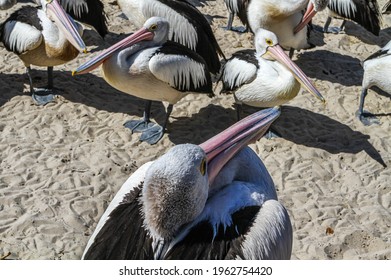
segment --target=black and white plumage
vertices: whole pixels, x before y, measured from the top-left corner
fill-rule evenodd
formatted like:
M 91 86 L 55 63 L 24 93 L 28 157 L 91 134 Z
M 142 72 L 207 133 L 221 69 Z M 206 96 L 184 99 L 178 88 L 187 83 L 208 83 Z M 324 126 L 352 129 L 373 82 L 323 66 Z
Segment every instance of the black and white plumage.
M 167 19 L 171 27 L 168 39 L 174 41 L 186 46 L 196 52 L 203 57 L 206 62 L 211 73 L 215 74 L 219 72 L 220 68 L 220 61 L 219 56 L 224 58 L 224 54 L 219 46 L 212 30 L 208 22 L 198 9 L 185 0 L 117 0 L 122 11 L 137 28 L 141 28 L 146 20 L 151 17 L 157 16 Z
M 58 0 L 66 12 L 74 19 L 80 22 L 92 26 L 103 38 L 108 32 L 107 21 L 103 3 L 99 0 Z
M 297 65 L 292 62 L 279 45 L 277 36 L 273 33 L 264 29 L 258 29 L 255 35 L 254 44 L 257 50 L 242 50 L 234 53 L 224 66 L 222 74 L 223 92 L 233 92 L 235 99 L 237 105 L 245 104 L 250 106 L 259 107 L 270 107 L 282 105 L 295 97 L 300 90 L 300 84 L 322 101 L 325 101 L 322 96 L 304 73 L 300 69 Z M 238 118 L 240 113 L 238 109 Z
M 207 66 L 203 58 L 195 52 L 184 46 L 168 40 L 169 22 L 159 17 L 154 17 L 147 20 L 142 28 L 138 31 L 104 51 L 91 60 L 78 67 L 72 74 L 81 74 L 89 72 L 103 63 L 102 68 L 103 77 L 113 87 L 121 91 L 147 100 L 144 118 L 140 121 L 130 121 L 124 125 L 134 132 L 142 132 L 140 139 L 154 145 L 162 136 L 174 104 L 189 93 L 203 93 L 213 97 L 211 77 Z M 167 110 L 166 119 L 162 127 L 149 121 L 151 101 L 164 101 L 169 103 Z
M 65 12 L 56 0 L 48 1 L 42 0 L 42 9 L 29 6 L 24 6 L 10 15 L 0 26 L 0 38 L 6 49 L 17 54 L 26 66 L 30 84 L 30 90 L 35 101 L 42 105 L 54 99 L 51 93 L 53 86 L 53 66 L 60 65 L 72 60 L 78 55 L 80 51 L 86 52 L 86 47 L 81 37 L 82 29 Z M 48 67 L 48 89 L 33 89 L 32 80 L 30 73 L 32 65 Z
M 247 9 L 248 3 L 252 0 L 224 0 L 224 1 L 229 13 L 229 16 L 227 24 L 227 30 L 240 31 L 242 30 L 240 30 L 232 27 L 233 20 L 235 16 L 237 16 L 245 27 L 245 30 L 248 30 Z
M 367 30 L 374 34 L 374 35 L 378 36 L 381 28 L 381 15 L 378 4 L 377 0 L 329 0 L 328 8 L 329 10 L 329 16 L 325 24 L 324 29 L 325 31 L 336 32 L 344 28 L 345 20 L 350 20 L 355 22 L 362 26 Z M 333 28 L 329 29 L 330 22 L 332 17 L 336 18 L 340 18 L 345 19 L 340 28 Z
M 264 165 L 257 155 L 246 145 L 262 136 L 279 113 L 277 107 L 255 113 L 200 145 L 186 144 L 177 145 L 155 161 L 144 164 L 124 183 L 102 216 L 85 249 L 82 259 L 290 259 L 292 246 L 292 228 L 288 213 L 282 204 L 278 201 L 273 181 Z
M 247 12 L 247 17 L 249 25 L 252 31 L 256 33 L 259 28 L 269 30 L 277 35 L 280 45 L 287 50 L 292 50 L 307 49 L 313 46 L 308 41 L 308 27 L 304 26 L 300 31 L 294 32 L 295 27 L 300 23 L 303 16 L 303 11 L 307 6 L 309 0 L 251 0 L 248 5 Z
M 362 84 L 362 90 L 361 94 L 358 114 L 359 118 L 365 125 L 369 125 L 378 122 L 376 118 L 371 114 L 367 112 L 364 112 L 364 106 L 365 98 L 368 92 L 371 87 L 375 86 L 388 93 L 391 94 L 391 41 L 389 41 L 383 48 L 371 55 L 363 61 L 364 74 Z
M 384 6 L 382 10 L 382 13 L 385 14 L 391 14 L 391 0 L 387 2 Z

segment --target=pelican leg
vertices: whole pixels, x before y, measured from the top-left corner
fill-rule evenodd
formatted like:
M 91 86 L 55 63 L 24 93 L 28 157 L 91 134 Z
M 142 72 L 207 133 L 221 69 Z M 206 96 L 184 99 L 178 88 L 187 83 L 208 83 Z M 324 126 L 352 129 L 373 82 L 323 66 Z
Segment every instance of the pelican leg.
M 233 17 L 233 13 L 229 13 L 229 15 L 227 25 L 225 29 L 228 30 L 232 30 Z
M 289 51 L 289 58 L 292 59 L 294 54 L 295 49 L 294 48 L 290 48 Z
M 243 109 L 241 104 L 239 103 L 235 103 L 236 110 L 237 116 L 237 121 L 240 121 L 241 117 L 240 117 L 242 110 Z
M 329 27 L 330 23 L 331 23 L 332 19 L 331 17 L 328 17 L 325 23 L 323 30 L 324 33 L 331 33 L 338 34 L 341 30 L 341 28 L 335 27 Z
M 166 118 L 164 123 L 163 126 L 157 125 L 157 124 L 143 131 L 140 137 L 140 141 L 144 141 L 152 145 L 157 143 L 162 137 L 165 131 L 169 118 L 170 115 L 173 109 L 173 105 L 171 104 L 170 103 L 167 109 Z
M 359 109 L 357 113 L 359 119 L 364 125 L 369 126 L 373 124 L 380 124 L 380 121 L 372 114 L 368 112 L 364 111 L 363 107 L 364 107 L 365 98 L 368 92 L 369 91 L 365 88 L 364 87 L 361 93 L 360 100 Z
M 30 85 L 30 91 L 32 95 L 32 98 L 37 105 L 44 105 L 50 102 L 54 102 L 54 96 L 52 92 L 53 86 L 53 67 L 49 67 L 47 68 L 48 78 L 48 84 L 47 88 L 36 88 L 35 90 L 32 84 L 31 72 L 31 68 L 27 66 L 27 73 L 29 77 Z
M 144 108 L 143 118 L 140 120 L 134 120 L 125 122 L 124 126 L 132 131 L 132 133 L 137 132 L 142 132 L 151 127 L 155 124 L 150 121 L 150 113 L 152 102 L 153 101 L 147 100 L 145 104 L 145 110 Z

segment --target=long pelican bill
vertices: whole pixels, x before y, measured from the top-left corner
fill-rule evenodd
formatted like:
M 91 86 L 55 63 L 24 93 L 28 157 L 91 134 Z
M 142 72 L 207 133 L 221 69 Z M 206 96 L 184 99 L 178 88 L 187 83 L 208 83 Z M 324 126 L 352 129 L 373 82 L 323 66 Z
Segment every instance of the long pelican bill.
M 118 50 L 125 47 L 130 46 L 144 40 L 152 40 L 154 35 L 154 34 L 147 29 L 143 27 L 142 28 L 124 39 L 120 41 L 108 48 L 104 50 L 99 54 L 90 60 L 81 65 L 75 70 L 72 73 L 72 75 L 84 74 L 89 72 L 93 70 L 99 66 L 108 58 L 114 53 Z
M 216 177 L 227 162 L 239 151 L 248 144 L 257 140 L 263 136 L 274 120 L 276 120 L 280 114 L 280 110 L 279 107 L 275 107 L 259 111 L 243 119 L 200 145 L 207 155 L 209 182 L 211 186 Z
M 86 46 L 77 29 L 76 24 L 72 18 L 67 14 L 59 3 L 55 0 L 48 0 L 46 6 L 47 11 L 52 17 L 58 27 L 65 35 L 68 41 L 76 48 L 80 51 L 86 53 L 88 52 Z
M 301 21 L 294 29 L 294 34 L 298 33 L 301 30 L 308 24 L 315 15 L 318 12 L 314 10 L 316 9 L 315 8 L 313 4 L 313 3 L 310 2 L 308 5 L 307 9 Z
M 282 48 L 278 45 L 276 45 L 268 47 L 267 52 L 275 59 L 279 62 L 286 66 L 300 83 L 305 88 L 316 97 L 322 101 L 324 103 L 326 102 L 324 98 L 309 79 L 305 73 L 288 57 Z

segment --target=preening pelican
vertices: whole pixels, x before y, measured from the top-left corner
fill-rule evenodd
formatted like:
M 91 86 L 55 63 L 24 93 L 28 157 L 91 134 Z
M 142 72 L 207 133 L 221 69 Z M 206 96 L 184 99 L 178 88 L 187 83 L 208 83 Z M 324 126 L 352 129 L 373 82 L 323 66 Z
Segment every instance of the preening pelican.
M 279 108 L 271 108 L 251 115 L 200 145 L 186 144 L 177 145 L 155 161 L 144 164 L 124 183 L 102 216 L 85 249 L 82 259 L 290 259 L 292 246 L 292 227 L 286 208 L 278 201 L 273 181 L 264 165 L 257 155 L 245 145 L 260 138 L 279 113 Z
M 80 51 L 86 52 L 86 47 L 80 35 L 82 30 L 65 12 L 56 0 L 41 0 L 42 9 L 38 9 L 30 6 L 25 6 L 11 14 L 9 18 L 0 26 L 0 38 L 6 49 L 17 54 L 26 66 L 30 84 L 30 91 L 36 103 L 42 105 L 53 100 L 54 97 L 52 93 L 53 85 L 53 66 L 60 65 L 70 61 L 76 57 Z M 31 76 L 31 65 L 42 66 L 46 66 L 48 70 L 48 87 L 45 89 L 34 89 Z
M 224 1 L 229 13 L 229 16 L 226 29 L 229 30 L 241 32 L 246 31 L 248 30 L 247 9 L 248 3 L 252 0 L 224 0 Z M 233 20 L 236 14 L 245 27 L 245 29 L 244 30 L 237 28 L 232 27 Z
M 154 145 L 163 135 L 167 123 L 174 104 L 187 94 L 192 92 L 203 93 L 213 96 L 211 77 L 207 65 L 201 56 L 184 46 L 174 42 L 168 41 L 169 24 L 167 20 L 159 17 L 153 17 L 148 19 L 142 28 L 138 31 L 104 51 L 91 60 L 78 67 L 72 75 L 87 73 L 102 64 L 102 73 L 105 80 L 115 88 L 121 91 L 147 100 L 143 119 L 139 121 L 131 121 L 124 124 L 134 132 L 142 132 L 140 139 Z M 166 119 L 162 127 L 150 122 L 150 109 L 152 101 L 165 101 L 169 103 L 167 110 Z
M 196 52 L 203 57 L 206 62 L 211 73 L 215 74 L 219 72 L 220 68 L 220 62 L 219 55 L 224 58 L 224 54 L 219 46 L 212 30 L 208 22 L 198 9 L 185 0 L 117 0 L 122 11 L 137 28 L 141 28 L 147 19 L 155 16 L 165 18 L 170 24 L 171 28 L 168 39 L 174 41 L 186 46 Z
M 223 92 L 233 92 L 238 109 L 238 118 L 240 118 L 240 110 L 241 104 L 244 104 L 256 107 L 270 107 L 282 105 L 295 97 L 298 93 L 300 89 L 300 84 L 319 99 L 324 102 L 325 100 L 308 78 L 296 64 L 292 62 L 279 45 L 277 37 L 274 33 L 264 29 L 258 29 L 255 35 L 254 42 L 256 50 L 244 50 L 236 52 L 227 62 L 224 67 L 222 72 Z
M 290 55 L 293 56 L 292 50 L 307 49 L 313 46 L 308 43 L 308 31 L 306 26 L 298 32 L 294 33 L 294 29 L 300 22 L 303 15 L 303 11 L 307 6 L 308 0 L 251 0 L 248 5 L 247 12 L 247 16 L 250 28 L 255 34 L 259 28 L 262 28 L 271 31 L 277 35 L 280 45 L 285 49 L 291 51 Z
M 360 120 L 366 125 L 370 125 L 374 123 L 378 123 L 378 121 L 372 114 L 363 111 L 364 103 L 369 88 L 376 86 L 387 93 L 391 94 L 391 41 L 389 41 L 384 47 L 367 58 L 363 61 L 364 74 L 362 84 L 362 90 L 360 98 L 360 102 L 358 115 Z
M 359 24 L 372 33 L 377 36 L 379 35 L 381 22 L 381 15 L 377 1 L 378 0 L 329 0 L 328 8 L 329 10 L 329 16 L 326 22 L 324 27 L 324 31 L 329 32 L 337 32 L 341 31 L 344 27 L 346 20 L 350 20 L 355 22 Z M 341 18 L 344 20 L 340 28 L 329 28 L 332 18 Z

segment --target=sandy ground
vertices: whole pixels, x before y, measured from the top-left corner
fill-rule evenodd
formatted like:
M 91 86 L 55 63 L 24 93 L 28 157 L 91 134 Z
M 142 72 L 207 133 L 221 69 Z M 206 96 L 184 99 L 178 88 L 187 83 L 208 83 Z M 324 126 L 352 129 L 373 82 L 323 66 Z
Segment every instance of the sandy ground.
M 29 94 L 28 81 L 23 64 L 17 56 L 0 47 L 0 256 L 11 252 L 10 259 L 79 259 L 89 238 L 106 207 L 121 185 L 140 165 L 157 157 L 174 145 L 188 142 L 198 144 L 234 123 L 236 119 L 232 95 L 218 95 L 212 99 L 202 95 L 189 95 L 175 105 L 167 132 L 157 145 L 151 146 L 138 140 L 139 134 L 132 134 L 122 126 L 125 121 L 142 117 L 143 101 L 115 90 L 102 79 L 98 69 L 89 74 L 72 77 L 71 72 L 91 55 L 83 54 L 70 63 L 55 68 L 55 85 L 58 95 L 56 101 L 43 107 L 35 106 Z M 325 107 L 305 91 L 284 107 L 276 126 L 283 138 L 270 140 L 262 139 L 251 146 L 264 161 L 274 180 L 279 198 L 288 210 L 293 224 L 294 240 L 292 259 L 391 259 L 391 96 L 370 91 L 365 109 L 379 115 L 380 124 L 366 127 L 355 116 L 358 107 L 363 71 L 359 62 L 391 40 L 391 15 L 384 16 L 383 29 L 378 37 L 372 35 L 356 24 L 349 22 L 341 35 L 325 34 L 314 31 L 310 37 L 316 48 L 295 54 L 294 59 L 314 82 L 327 101 Z M 252 35 L 225 31 L 227 12 L 222 0 L 216 0 L 199 7 L 211 22 L 218 41 L 227 57 L 237 50 L 252 47 Z M 110 33 L 104 41 L 93 31 L 85 31 L 85 41 L 92 47 L 106 47 L 134 29 L 123 16 L 113 0 L 104 2 L 109 21 Z M 34 84 L 46 85 L 46 69 L 34 67 Z M 161 123 L 164 118 L 164 106 L 155 103 L 152 109 L 153 118 Z M 323 26 L 327 14 L 323 12 L 316 16 L 313 24 Z M 0 11 L 1 22 L 22 3 L 8 11 Z

